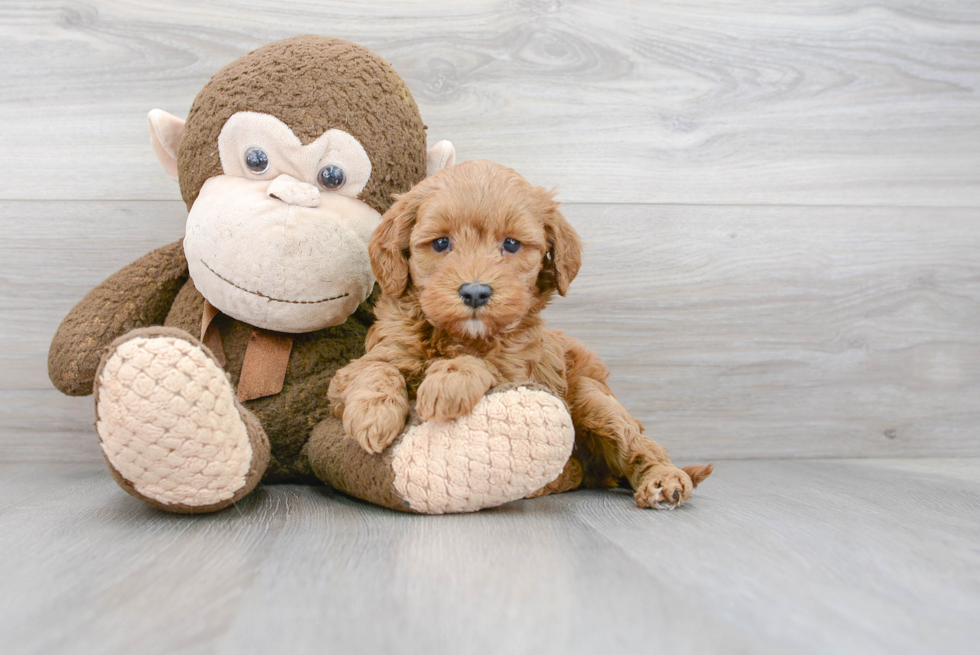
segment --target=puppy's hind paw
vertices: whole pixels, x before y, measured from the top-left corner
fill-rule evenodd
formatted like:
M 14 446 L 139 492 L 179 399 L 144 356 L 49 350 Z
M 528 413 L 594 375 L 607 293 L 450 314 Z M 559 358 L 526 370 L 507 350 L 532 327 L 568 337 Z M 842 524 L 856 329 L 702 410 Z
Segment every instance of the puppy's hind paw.
M 634 496 L 638 507 L 643 508 L 666 509 L 673 509 L 688 500 L 694 485 L 689 475 L 684 470 L 671 466 L 658 466 L 647 470 L 636 489 Z

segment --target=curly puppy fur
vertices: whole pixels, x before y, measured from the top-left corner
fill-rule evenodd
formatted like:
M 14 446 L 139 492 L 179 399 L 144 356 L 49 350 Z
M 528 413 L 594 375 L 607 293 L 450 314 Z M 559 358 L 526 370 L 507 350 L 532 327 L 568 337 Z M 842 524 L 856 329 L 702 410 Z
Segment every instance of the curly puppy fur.
M 644 434 L 642 425 L 624 409 L 606 384 L 609 371 L 595 353 L 561 332 L 546 330 L 540 314 L 556 291 L 563 296 L 581 266 L 580 238 L 559 211 L 551 192 L 528 183 L 516 171 L 488 161 L 471 161 L 449 167 L 399 197 L 371 238 L 369 250 L 373 271 L 384 293 L 375 309 L 377 320 L 367 336 L 367 354 L 336 373 L 328 391 L 333 413 L 343 418 L 346 432 L 370 452 L 382 452 L 403 429 L 412 399 L 422 420 L 450 421 L 469 412 L 491 387 L 508 382 L 532 381 L 546 386 L 566 400 L 576 429 L 575 465 L 538 495 L 580 486 L 615 486 L 628 482 L 640 507 L 675 507 L 688 499 L 693 488 L 711 473 L 712 466 L 674 467 L 663 448 Z

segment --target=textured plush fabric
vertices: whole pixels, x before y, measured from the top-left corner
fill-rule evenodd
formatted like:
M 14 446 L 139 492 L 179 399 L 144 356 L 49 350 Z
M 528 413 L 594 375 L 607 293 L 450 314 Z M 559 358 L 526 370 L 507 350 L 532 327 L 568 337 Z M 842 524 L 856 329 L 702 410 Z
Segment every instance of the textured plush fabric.
M 136 328 L 160 324 L 181 329 L 191 335 L 200 334 L 204 300 L 188 278 L 182 243 L 178 241 L 148 254 L 113 275 L 84 297 L 61 324 L 49 351 L 49 374 L 56 387 L 68 395 L 87 395 L 92 393 L 95 374 L 105 349 L 116 339 Z M 279 394 L 250 401 L 244 405 L 255 413 L 272 442 L 272 461 L 266 473 L 270 480 L 292 480 L 298 476 L 297 461 L 301 449 L 314 427 L 329 416 L 326 394 L 330 379 L 336 370 L 363 354 L 365 333 L 373 320 L 372 308 L 376 292 L 342 325 L 314 332 L 296 335 L 282 390 Z M 237 388 L 247 345 L 254 327 L 219 314 L 214 320 L 227 359 L 226 370 Z
M 107 462 L 129 492 L 147 502 L 169 510 L 200 511 L 219 509 L 245 495 L 257 484 L 268 462 L 269 446 L 266 435 L 253 415 L 235 402 L 233 390 L 223 370 L 203 348 L 182 331 L 165 328 L 146 328 L 132 331 L 112 344 L 97 374 L 96 427 Z
M 208 179 L 188 217 L 183 245 L 190 275 L 196 286 L 208 300 L 226 314 L 265 329 L 293 333 L 307 332 L 342 323 L 373 290 L 374 280 L 366 248 L 371 235 L 382 217 L 364 202 L 340 195 L 326 193 L 315 208 L 287 204 L 267 193 L 281 178 L 257 181 L 229 175 Z M 311 185 L 296 181 L 297 185 L 315 190 Z
M 412 508 L 396 494 L 392 483 L 394 476 L 391 467 L 391 450 L 375 455 L 368 453 L 354 440 L 346 437 L 341 420 L 332 417 L 317 424 L 305 448 L 303 460 L 309 467 L 310 474 L 342 492 L 381 506 L 401 511 L 412 512 Z
M 547 391 L 522 386 L 488 394 L 474 408 L 470 414 L 450 423 L 428 422 L 413 426 L 392 449 L 393 485 L 398 496 L 415 511 L 428 514 L 473 511 L 502 504 L 528 495 L 528 490 L 543 487 L 560 475 L 572 452 L 575 434 L 571 419 L 563 401 Z
M 221 173 L 221 164 L 216 144 L 225 121 L 239 111 L 268 113 L 289 125 L 305 146 L 330 129 L 343 130 L 359 140 L 371 159 L 372 179 L 360 194 L 360 199 L 383 214 L 392 202 L 391 194 L 404 192 L 426 176 L 426 143 L 425 128 L 408 87 L 387 62 L 364 47 L 342 40 L 309 35 L 278 41 L 259 48 L 233 62 L 214 75 L 198 95 L 191 108 L 178 157 L 178 167 L 183 197 L 189 209 L 205 180 Z M 326 98 L 322 89 L 331 89 Z
M 427 176 L 431 176 L 448 166 L 455 164 L 455 149 L 451 142 L 447 140 L 441 140 L 434 145 L 427 153 Z
M 282 390 L 278 394 L 244 402 L 244 406 L 254 413 L 263 426 L 272 444 L 272 460 L 266 474 L 266 480 L 283 481 L 301 479 L 303 470 L 308 470 L 308 466 L 298 460 L 302 448 L 315 426 L 330 416 L 326 396 L 329 382 L 336 370 L 364 353 L 363 345 L 367 330 L 373 320 L 370 310 L 373 296 L 342 325 L 314 332 L 295 335 Z M 225 369 L 236 389 L 239 383 L 247 346 L 254 327 L 220 313 L 212 322 L 220 335 L 226 360 Z M 175 300 L 165 324 L 193 334 L 199 334 L 205 299 L 197 292 L 192 281 L 188 281 Z
M 177 157 L 179 150 L 179 144 L 183 134 L 185 121 L 159 109 L 149 111 L 148 119 L 151 135 L 151 144 L 155 153 L 165 172 L 175 181 L 179 180 L 177 165 Z
M 188 271 L 181 240 L 147 254 L 123 268 L 87 294 L 71 311 L 60 325 L 49 349 L 48 367 L 50 380 L 58 390 L 68 395 L 82 396 L 92 394 L 95 375 L 105 348 L 117 338 L 133 329 L 163 323 L 177 294 L 188 279 Z
M 382 506 L 401 511 L 428 514 L 477 511 L 524 497 L 559 477 L 570 456 L 574 441 L 574 429 L 563 401 L 539 385 L 506 384 L 491 390 L 470 414 L 450 423 L 422 423 L 413 415 L 408 427 L 389 448 L 377 455 L 369 454 L 352 439 L 345 436 L 341 422 L 335 419 L 326 420 L 317 425 L 304 451 L 312 473 L 338 490 Z
M 584 481 L 584 468 L 582 464 L 576 457 L 572 456 L 566 462 L 562 471 L 556 478 L 543 487 L 524 497 L 529 499 L 551 494 L 562 493 L 578 489 L 581 487 Z

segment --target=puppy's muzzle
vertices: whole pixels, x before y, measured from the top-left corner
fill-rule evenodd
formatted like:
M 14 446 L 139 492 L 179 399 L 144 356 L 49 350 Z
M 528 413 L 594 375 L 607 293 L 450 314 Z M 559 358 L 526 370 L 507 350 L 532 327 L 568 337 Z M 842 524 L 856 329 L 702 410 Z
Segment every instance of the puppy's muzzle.
M 465 304 L 470 307 L 477 308 L 486 305 L 492 295 L 492 289 L 489 285 L 476 283 L 465 283 L 459 289 L 459 294 Z

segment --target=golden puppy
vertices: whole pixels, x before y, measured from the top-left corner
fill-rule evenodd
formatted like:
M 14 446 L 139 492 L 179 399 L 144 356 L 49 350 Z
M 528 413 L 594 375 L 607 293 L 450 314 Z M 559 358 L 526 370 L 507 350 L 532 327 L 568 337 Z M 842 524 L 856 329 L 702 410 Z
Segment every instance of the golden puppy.
M 576 431 L 574 456 L 560 478 L 537 494 L 568 490 L 580 486 L 610 486 L 629 481 L 639 507 L 673 507 L 687 500 L 693 488 L 713 471 L 711 466 L 680 469 L 673 465 L 664 449 L 644 434 L 642 425 L 617 401 L 606 384 L 608 370 L 595 354 L 561 332 L 546 330 L 540 313 L 555 292 L 564 295 L 580 266 L 580 238 L 560 213 L 550 191 L 530 185 L 516 171 L 484 160 L 455 164 L 418 184 L 389 209 L 368 244 L 372 267 L 384 294 L 376 306 L 377 321 L 367 336 L 367 354 L 336 373 L 328 390 L 334 414 L 342 416 L 346 432 L 370 452 L 382 452 L 403 429 L 413 397 L 422 420 L 448 421 L 467 414 L 491 387 L 508 382 L 534 381 L 566 399 Z

